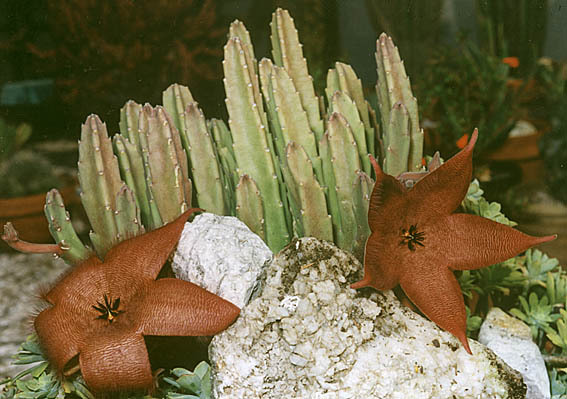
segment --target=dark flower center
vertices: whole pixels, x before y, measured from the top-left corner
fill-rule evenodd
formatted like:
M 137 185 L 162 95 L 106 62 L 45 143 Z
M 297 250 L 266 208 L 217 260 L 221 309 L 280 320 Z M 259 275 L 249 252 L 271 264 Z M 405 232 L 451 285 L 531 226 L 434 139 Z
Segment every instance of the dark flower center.
M 401 238 L 400 245 L 407 245 L 411 251 L 415 251 L 416 247 L 419 246 L 424 247 L 423 242 L 425 238 L 425 233 L 417 230 L 417 225 L 411 225 L 409 229 L 401 229 Z
M 111 324 L 119 314 L 124 312 L 123 310 L 119 310 L 120 302 L 120 297 L 113 300 L 104 293 L 103 301 L 97 301 L 97 305 L 92 306 L 96 311 L 101 314 L 96 318 L 106 320 Z

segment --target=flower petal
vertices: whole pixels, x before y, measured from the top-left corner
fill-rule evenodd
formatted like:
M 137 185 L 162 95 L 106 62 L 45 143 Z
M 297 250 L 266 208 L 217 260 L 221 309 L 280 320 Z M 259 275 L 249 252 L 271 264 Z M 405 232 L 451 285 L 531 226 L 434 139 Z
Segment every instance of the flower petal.
M 192 208 L 184 213 L 175 220 L 157 229 L 133 238 L 123 241 L 109 250 L 104 260 L 105 274 L 110 286 L 109 295 L 123 297 L 125 292 L 133 292 L 132 285 L 145 280 L 154 280 L 157 276 L 171 253 L 177 244 L 186 221 L 191 214 L 200 209 Z M 136 280 L 131 279 L 135 276 Z
M 60 374 L 63 374 L 66 367 L 71 359 L 79 353 L 80 346 L 83 341 L 83 334 L 84 330 L 74 322 L 74 317 L 70 317 L 69 313 L 59 306 L 43 310 L 34 320 L 34 326 L 38 336 L 40 344 L 51 364 Z
M 430 253 L 429 257 L 436 258 L 449 268 L 455 270 L 468 270 L 482 268 L 511 258 L 537 244 L 553 240 L 556 236 L 535 237 L 523 233 L 513 228 L 476 215 L 462 214 L 453 214 L 439 220 L 434 224 L 429 226 L 424 243 L 426 248 L 420 248 L 416 251 L 425 250 Z
M 102 334 L 90 337 L 88 343 L 81 350 L 79 361 L 82 374 L 89 388 L 96 392 L 117 391 L 140 389 L 151 389 L 153 385 L 153 378 L 146 346 L 142 335 L 123 329 L 110 329 Z
M 446 268 L 432 268 L 428 270 L 421 268 L 420 273 L 412 274 L 406 273 L 401 277 L 400 284 L 405 293 L 411 300 L 429 319 L 437 324 L 441 328 L 451 333 L 459 339 L 468 353 L 472 355 L 466 336 L 466 312 L 462 293 L 459 284 L 452 272 Z
M 153 282 L 148 285 L 138 303 L 133 304 L 130 309 L 135 308 L 137 313 L 134 318 L 139 324 L 138 330 L 145 335 L 172 336 L 200 336 L 213 335 L 225 329 L 236 319 L 240 312 L 238 307 L 218 296 L 192 283 L 172 278 L 164 278 Z
M 399 281 L 400 263 L 401 259 L 397 256 L 398 250 L 392 247 L 393 239 L 384 239 L 377 233 L 373 233 L 367 241 L 364 262 L 364 275 L 363 279 L 351 285 L 351 288 L 356 289 L 366 287 L 373 287 L 379 290 L 387 290 L 391 289 L 397 285 Z M 395 246 L 399 240 L 396 239 Z
M 399 224 L 399 220 L 403 220 L 408 205 L 406 198 L 406 190 L 400 182 L 392 176 L 384 173 L 372 155 L 369 156 L 376 175 L 376 179 L 369 203 L 368 218 L 369 226 L 372 232 L 379 232 L 386 235 L 389 229 L 391 231 L 392 223 Z
M 83 262 L 72 268 L 68 274 L 64 275 L 54 287 L 44 295 L 44 299 L 53 305 L 63 300 L 70 302 L 78 307 L 85 306 L 89 306 L 95 303 L 98 298 L 100 292 L 104 292 L 108 289 L 101 267 L 102 262 L 95 256 L 92 256 Z
M 407 213 L 407 220 L 412 224 L 423 224 L 434 218 L 450 214 L 458 208 L 466 194 L 472 177 L 472 159 L 474 146 L 478 137 L 478 131 L 475 129 L 469 142 L 465 148 L 436 169 L 417 182 L 412 189 L 408 191 L 407 195 L 410 206 L 406 209 Z

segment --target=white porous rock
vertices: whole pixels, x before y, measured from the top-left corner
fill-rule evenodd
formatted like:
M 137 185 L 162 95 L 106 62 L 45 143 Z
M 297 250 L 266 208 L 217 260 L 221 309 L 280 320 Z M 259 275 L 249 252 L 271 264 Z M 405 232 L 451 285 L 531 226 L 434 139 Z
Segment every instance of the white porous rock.
M 204 213 L 197 216 L 192 223 L 186 223 L 173 259 L 172 266 L 173 271 L 178 278 L 194 283 L 242 308 L 249 300 L 253 293 L 257 289 L 258 277 L 274 255 L 258 235 L 254 233 L 242 222 L 234 217 Z
M 511 367 L 521 373 L 527 388 L 527 399 L 547 399 L 551 397 L 549 380 L 544 361 L 538 346 L 533 342 L 530 328 L 520 320 L 507 314 L 499 308 L 492 308 L 488 314 L 480 329 L 479 341 L 488 347 Z
M 365 398 L 414 399 L 437 398 L 525 398 L 525 387 L 519 374 L 508 367 L 489 350 L 477 342 L 470 342 L 474 355 L 469 355 L 452 335 L 437 328 L 434 324 L 401 305 L 392 292 L 380 292 L 370 289 L 355 291 L 348 286 L 360 278 L 362 266 L 355 258 L 331 244 L 312 238 L 305 238 L 294 242 L 279 253 L 267 269 L 262 293 L 248 304 L 234 324 L 213 338 L 208 350 L 212 367 L 213 395 L 217 399 L 240 398 L 319 398 L 332 399 Z

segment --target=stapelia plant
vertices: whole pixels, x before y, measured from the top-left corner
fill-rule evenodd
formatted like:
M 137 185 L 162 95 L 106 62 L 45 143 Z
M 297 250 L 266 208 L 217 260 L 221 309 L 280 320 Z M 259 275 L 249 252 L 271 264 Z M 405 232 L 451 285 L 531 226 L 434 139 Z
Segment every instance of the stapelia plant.
M 233 322 L 239 313 L 239 308 L 227 301 L 191 283 L 172 278 L 155 279 L 177 242 L 187 218 L 196 209 L 191 209 L 175 220 L 163 227 L 122 242 L 108 251 L 103 261 L 94 255 L 78 265 L 43 296 L 49 306 L 36 317 L 34 324 L 39 340 L 52 366 L 62 375 L 71 375 L 79 369 L 88 387 L 96 392 L 152 388 L 153 378 L 144 339 L 144 335 L 173 336 L 201 336 L 214 334 L 224 329 Z
M 466 336 L 466 311 L 460 287 L 452 271 L 478 269 L 510 258 L 534 245 L 554 239 L 556 236 L 531 237 L 505 225 L 474 215 L 454 213 L 467 193 L 472 175 L 472 154 L 478 134 L 476 129 L 470 141 L 464 149 L 448 161 L 420 179 L 409 189 L 393 176 L 384 173 L 376 162 L 372 159 L 376 177 L 376 183 L 371 196 L 368 218 L 368 222 L 372 232 L 367 242 L 364 263 L 364 276 L 362 280 L 353 284 L 352 288 L 372 287 L 382 290 L 388 290 L 399 284 L 407 295 L 422 312 L 442 328 L 452 333 L 461 341 L 467 352 L 471 353 Z
M 237 216 L 265 241 L 275 253 L 288 244 L 292 237 L 310 236 L 334 242 L 341 248 L 361 256 L 369 232 L 366 219 L 369 196 L 373 184 L 368 154 L 375 155 L 388 173 L 418 172 L 421 168 L 423 132 L 419 125 L 417 104 L 397 49 L 389 37 L 382 35 L 377 42 L 376 52 L 380 129 L 374 110 L 364 98 L 362 82 L 349 65 L 338 62 L 328 71 L 325 98 L 316 93 L 293 20 L 286 10 L 277 9 L 271 21 L 272 60 L 266 58 L 257 62 L 249 33 L 241 21 L 231 23 L 223 63 L 228 123 L 215 119 L 207 120 L 187 87 L 174 84 L 163 92 L 163 107 L 142 106 L 130 100 L 121 110 L 120 133 L 110 139 L 105 124 L 96 116 L 90 116 L 83 127 L 81 136 L 79 172 L 83 204 L 92 227 L 91 241 L 97 254 L 101 256 L 113 245 L 122 240 L 160 226 L 187 209 L 190 202 L 212 213 Z M 46 209 L 53 237 L 66 248 L 61 257 L 72 264 L 91 255 L 74 233 L 58 193 L 53 190 L 48 196 Z

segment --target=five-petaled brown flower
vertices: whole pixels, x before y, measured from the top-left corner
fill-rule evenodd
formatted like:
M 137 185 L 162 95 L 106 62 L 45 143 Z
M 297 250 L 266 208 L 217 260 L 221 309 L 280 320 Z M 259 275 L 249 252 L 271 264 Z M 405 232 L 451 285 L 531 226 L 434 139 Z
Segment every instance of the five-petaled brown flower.
M 79 264 L 45 295 L 45 300 L 51 305 L 37 316 L 34 323 L 40 342 L 52 365 L 62 374 L 68 374 L 77 362 L 88 386 L 95 391 L 112 391 L 151 388 L 153 383 L 152 372 L 143 336 L 201 336 L 212 335 L 228 327 L 236 318 L 240 311 L 235 305 L 191 283 L 173 278 L 156 279 L 160 270 L 177 243 L 186 220 L 195 209 L 191 209 L 169 224 L 145 234 L 121 242 L 108 252 L 103 262 L 94 256 Z
M 475 130 L 469 143 L 460 152 L 417 182 L 409 189 L 394 177 L 384 173 L 371 156 L 376 176 L 376 182 L 371 197 L 368 215 L 368 221 L 372 232 L 366 244 L 363 280 L 352 284 L 351 288 L 373 287 L 380 290 L 389 290 L 400 284 L 405 293 L 426 316 L 442 328 L 453 334 L 461 341 L 467 352 L 471 353 L 466 336 L 466 315 L 464 302 L 460 287 L 452 271 L 477 269 L 506 260 L 537 244 L 552 240 L 556 236 L 532 237 L 505 225 L 474 215 L 454 213 L 465 197 L 472 177 L 472 160 L 473 150 L 478 134 Z

